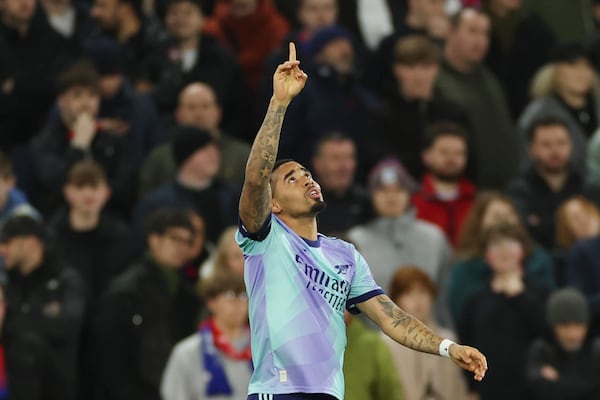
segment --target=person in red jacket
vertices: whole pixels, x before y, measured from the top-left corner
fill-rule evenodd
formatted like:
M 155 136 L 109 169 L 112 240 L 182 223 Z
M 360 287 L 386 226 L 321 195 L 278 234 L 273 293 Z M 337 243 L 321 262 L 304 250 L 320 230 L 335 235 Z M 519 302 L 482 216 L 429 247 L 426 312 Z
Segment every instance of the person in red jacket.
M 461 226 L 474 200 L 476 189 L 473 183 L 464 176 L 467 162 L 467 137 L 463 128 L 456 124 L 448 122 L 439 122 L 430 127 L 426 140 L 427 144 L 423 153 L 423 161 L 427 171 L 422 180 L 420 190 L 413 195 L 413 204 L 417 212 L 417 218 L 436 224 L 445 232 L 452 245 L 456 246 Z

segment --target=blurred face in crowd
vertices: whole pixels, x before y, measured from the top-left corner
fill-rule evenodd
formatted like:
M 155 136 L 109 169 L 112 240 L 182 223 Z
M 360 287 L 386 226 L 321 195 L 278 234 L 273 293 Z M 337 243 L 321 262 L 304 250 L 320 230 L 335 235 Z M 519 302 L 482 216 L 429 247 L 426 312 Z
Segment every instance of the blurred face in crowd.
M 373 189 L 372 196 L 373 206 L 377 215 L 382 217 L 391 218 L 403 215 L 407 210 L 410 203 L 410 193 L 403 187 L 399 184 L 383 184 Z
M 508 237 L 498 237 L 491 239 L 486 248 L 485 258 L 493 272 L 500 274 L 508 272 L 512 272 L 516 269 L 519 269 L 524 256 L 524 252 L 522 244 L 516 239 Z
M 568 352 L 575 352 L 581 349 L 587 336 L 588 331 L 588 327 L 586 324 L 575 322 L 572 323 L 556 324 L 553 329 L 555 337 L 562 349 Z
M 121 22 L 123 7 L 127 5 L 120 4 L 119 0 L 95 0 L 91 10 L 91 15 L 97 24 L 99 28 L 103 30 L 104 32 L 113 34 L 117 31 Z
M 591 209 L 585 204 L 576 199 L 569 201 L 565 208 L 566 220 L 569 229 L 575 238 L 577 240 L 595 237 L 600 233 L 600 218 L 598 214 L 595 210 Z
M 556 85 L 559 93 L 564 93 L 573 96 L 585 96 L 591 91 L 594 78 L 594 71 L 590 61 L 585 58 L 580 58 L 570 62 L 561 62 L 556 64 L 556 73 L 555 77 L 556 81 Z
M 512 205 L 502 200 L 495 200 L 488 205 L 483 215 L 481 223 L 481 230 L 503 223 L 512 224 L 519 224 L 519 219 Z
M 27 260 L 35 241 L 40 242 L 35 236 L 16 236 L 3 243 L 0 243 L 0 257 L 2 257 L 4 261 L 4 267 L 8 270 L 19 269 Z
M 322 28 L 336 23 L 338 10 L 337 5 L 337 0 L 303 0 L 298 11 L 298 19 L 303 27 L 310 32 L 315 32 Z
M 234 235 L 230 235 L 225 246 L 223 250 L 224 251 L 223 258 L 225 263 L 228 270 L 233 273 L 243 277 L 244 273 L 244 259 L 242 250 L 236 242 Z
M 410 0 L 408 1 L 410 13 L 423 23 L 427 23 L 425 22 L 432 17 L 442 15 L 445 13 L 446 0 Z
M 393 70 L 396 80 L 400 85 L 400 89 L 403 97 L 410 99 L 430 99 L 433 94 L 433 90 L 439 71 L 439 66 L 436 64 L 428 64 L 422 63 L 410 65 L 407 64 L 395 63 Z
M 200 216 L 194 212 L 190 212 L 190 221 L 194 228 L 194 232 L 193 239 L 190 246 L 188 260 L 194 260 L 198 258 L 203 252 L 206 241 L 206 228 L 204 219 Z
M 221 110 L 218 105 L 215 93 L 209 86 L 201 83 L 194 83 L 187 86 L 181 93 L 175 115 L 178 124 L 187 126 L 191 126 L 203 129 L 213 133 L 217 130 L 221 119 Z
M 241 18 L 246 16 L 254 12 L 258 6 L 259 0 L 228 0 L 230 4 L 231 10 L 231 14 L 235 17 Z
M 185 161 L 182 167 L 194 174 L 199 180 L 209 180 L 215 177 L 219 173 L 221 159 L 220 156 L 220 152 L 217 146 L 211 143 L 196 151 Z
M 409 290 L 404 293 L 399 295 L 395 300 L 395 302 L 400 308 L 424 322 L 429 321 L 431 318 L 434 299 L 429 290 L 420 284 L 415 284 Z
M 467 10 L 462 13 L 461 19 L 458 25 L 449 31 L 446 43 L 446 52 L 452 54 L 452 58 L 460 61 L 461 64 L 468 65 L 473 67 L 481 63 L 488 50 L 491 25 L 489 18 L 485 15 L 472 10 Z
M 123 76 L 120 74 L 113 74 L 109 75 L 102 75 L 99 79 L 99 88 L 101 97 L 105 99 L 111 99 L 115 97 L 121 89 L 123 82 Z
M 36 5 L 36 0 L 2 0 L 2 8 L 0 8 L 2 15 L 3 19 L 7 20 L 14 23 L 21 24 L 29 22 L 33 17 L 35 11 Z
M 325 45 L 316 58 L 319 63 L 331 66 L 338 74 L 350 74 L 354 68 L 354 50 L 351 41 L 345 38 L 339 38 L 331 41 Z
M 342 193 L 349 189 L 353 182 L 356 169 L 356 160 L 355 147 L 353 141 L 349 139 L 341 139 L 323 142 L 313 160 L 313 168 L 320 181 L 322 188 L 328 191 L 338 192 Z
M 100 100 L 100 95 L 94 88 L 82 86 L 75 86 L 61 93 L 58 98 L 58 104 L 61 116 L 63 121 L 67 127 L 71 127 L 81 114 L 87 114 L 94 118 L 97 116 L 99 110 Z
M 79 186 L 69 183 L 64 186 L 64 195 L 66 200 L 69 204 L 72 211 L 86 215 L 99 215 L 104 207 L 110 196 L 111 191 L 106 182 L 101 181 L 94 184 L 88 184 Z
M 436 138 L 430 147 L 424 151 L 423 156 L 424 163 L 433 176 L 442 181 L 449 182 L 457 182 L 462 176 L 466 167 L 467 153 L 466 143 L 463 138 L 453 135 L 443 135 Z
M 165 20 L 166 28 L 169 34 L 181 40 L 185 40 L 199 36 L 203 23 L 203 15 L 197 4 L 187 1 L 180 1 L 170 5 L 167 10 Z
M 217 325 L 224 326 L 230 329 L 234 329 L 242 327 L 247 324 L 248 314 L 248 299 L 245 292 L 241 292 L 237 293 L 232 290 L 228 290 L 207 301 L 207 305 Z
M 194 233 L 182 227 L 170 227 L 163 235 L 155 234 L 148 235 L 148 246 L 153 257 L 161 266 L 172 268 L 181 268 L 189 259 L 190 250 L 194 240 Z
M 569 134 L 566 127 L 561 125 L 539 126 L 533 134 L 533 139 L 530 144 L 529 151 L 530 157 L 535 163 L 538 169 L 543 173 L 555 174 L 565 172 L 568 168 L 572 148 Z

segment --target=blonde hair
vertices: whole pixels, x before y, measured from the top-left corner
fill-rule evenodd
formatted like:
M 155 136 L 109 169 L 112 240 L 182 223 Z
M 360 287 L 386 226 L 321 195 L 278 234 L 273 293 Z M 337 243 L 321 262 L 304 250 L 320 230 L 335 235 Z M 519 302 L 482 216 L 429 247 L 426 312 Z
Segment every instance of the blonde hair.
M 238 228 L 237 226 L 230 226 L 225 229 L 220 236 L 215 250 L 214 260 L 214 264 L 213 273 L 219 273 L 221 272 L 230 273 L 229 267 L 227 264 L 227 251 L 229 244 L 233 241 Z
M 536 99 L 550 95 L 557 91 L 557 82 L 556 72 L 558 63 L 550 63 L 541 67 L 536 73 L 531 81 L 530 92 L 532 99 Z M 594 78 L 592 82 L 591 92 L 596 95 L 600 95 L 600 77 L 594 71 Z
M 572 231 L 569 227 L 567 212 L 567 209 L 570 204 L 574 202 L 579 202 L 584 210 L 594 215 L 600 220 L 600 209 L 592 202 L 586 198 L 580 195 L 578 195 L 570 198 L 561 204 L 556 213 L 556 218 L 557 222 L 556 229 L 556 241 L 560 248 L 567 250 L 574 244 L 577 239 Z

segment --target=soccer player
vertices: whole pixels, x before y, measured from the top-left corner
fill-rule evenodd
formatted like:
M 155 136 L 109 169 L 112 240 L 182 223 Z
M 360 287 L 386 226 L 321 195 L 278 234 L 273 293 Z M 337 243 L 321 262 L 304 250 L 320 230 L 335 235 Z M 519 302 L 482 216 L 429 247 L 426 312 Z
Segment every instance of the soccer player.
M 273 78 L 273 94 L 263 123 L 254 141 L 246 168 L 245 180 L 240 201 L 240 227 L 236 237 L 246 259 L 245 277 L 248 294 L 254 370 L 249 387 L 249 400 L 340 400 L 344 399 L 343 359 L 346 342 L 344 308 L 354 313 L 363 312 L 394 340 L 415 350 L 449 357 L 458 365 L 474 373 L 475 380 L 482 380 L 487 369 L 486 358 L 476 349 L 454 343 L 435 334 L 419 321 L 396 306 L 375 283 L 364 259 L 351 244 L 318 234 L 316 216 L 325 206 L 320 188 L 306 168 L 292 160 L 276 161 L 280 132 L 286 110 L 292 99 L 303 89 L 308 77 L 300 68 L 296 57 L 294 44 L 290 43 L 289 60 L 278 66 Z

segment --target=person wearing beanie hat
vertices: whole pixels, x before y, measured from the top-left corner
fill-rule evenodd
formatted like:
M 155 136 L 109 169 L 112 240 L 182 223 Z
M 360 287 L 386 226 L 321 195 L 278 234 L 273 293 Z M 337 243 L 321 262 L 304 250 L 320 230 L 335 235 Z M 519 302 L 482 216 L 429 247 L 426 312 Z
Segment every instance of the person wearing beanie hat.
M 448 242 L 440 229 L 431 223 L 417 220 L 410 196 L 418 189 L 417 183 L 406 171 L 402 164 L 394 158 L 381 160 L 369 174 L 368 184 L 375 216 L 371 221 L 353 228 L 348 232 L 348 236 L 361 250 L 363 255 L 369 264 L 375 280 L 384 287 L 388 287 L 393 274 L 399 265 L 419 265 L 433 281 L 438 282 L 443 278 L 444 272 L 449 265 L 452 252 Z M 436 308 L 437 317 L 446 325 L 449 321 L 445 308 L 440 304 Z
M 214 145 L 215 142 L 211 134 L 207 131 L 199 128 L 188 126 L 177 126 L 173 132 L 172 147 L 174 160 L 177 167 L 181 167 L 188 159 L 198 151 L 209 145 Z
M 588 336 L 588 331 L 590 315 L 588 302 L 583 294 L 575 288 L 568 287 L 553 292 L 547 302 L 546 317 L 552 332 L 553 340 L 539 339 L 533 343 L 528 353 L 526 368 L 526 378 L 532 394 L 532 400 L 597 400 L 600 396 L 600 338 Z

